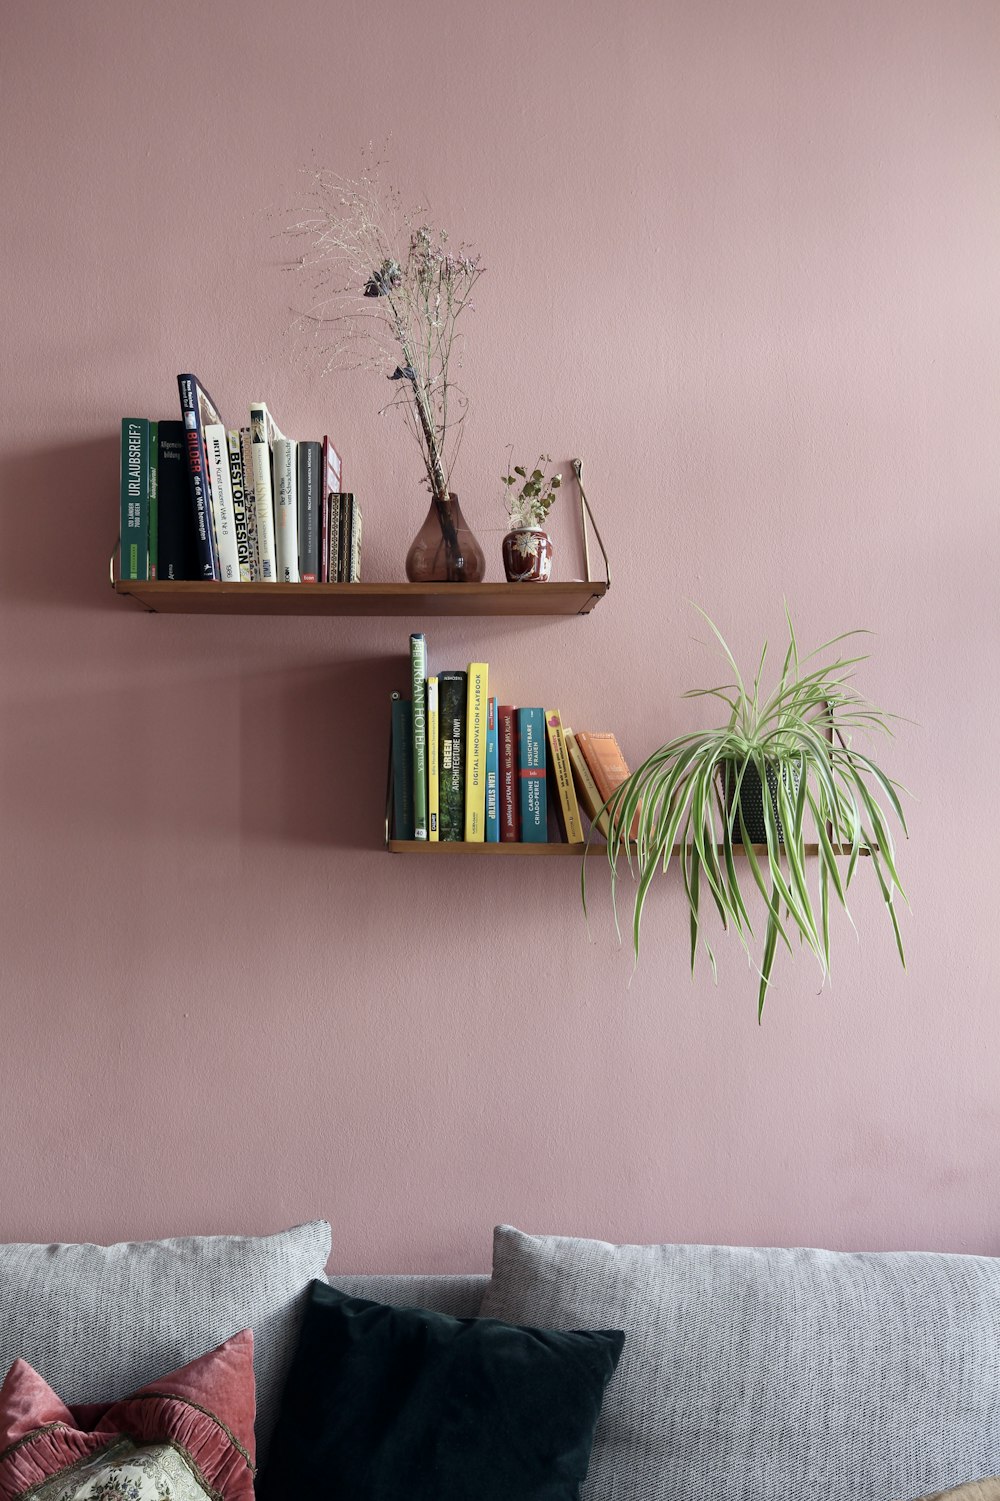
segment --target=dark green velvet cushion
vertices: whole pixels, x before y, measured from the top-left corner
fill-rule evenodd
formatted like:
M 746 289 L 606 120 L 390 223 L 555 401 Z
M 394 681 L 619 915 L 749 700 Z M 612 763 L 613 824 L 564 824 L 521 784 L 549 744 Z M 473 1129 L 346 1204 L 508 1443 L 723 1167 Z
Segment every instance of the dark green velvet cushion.
M 517 1327 L 488 1319 L 460 1319 L 427 1310 L 393 1307 L 345 1295 L 315 1281 L 286 1386 L 267 1465 L 256 1486 L 261 1501 L 313 1498 L 350 1501 L 576 1501 L 586 1472 L 602 1397 L 620 1356 L 625 1335 L 616 1331 L 555 1332 Z

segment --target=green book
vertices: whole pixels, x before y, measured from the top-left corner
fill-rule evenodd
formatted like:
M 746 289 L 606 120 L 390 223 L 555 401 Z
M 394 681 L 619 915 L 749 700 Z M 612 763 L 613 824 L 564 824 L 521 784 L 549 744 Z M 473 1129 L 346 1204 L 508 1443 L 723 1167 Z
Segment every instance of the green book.
M 120 515 L 120 571 L 122 579 L 134 581 L 148 579 L 149 471 L 149 421 L 141 418 L 122 418 L 121 443 Z
M 439 721 L 439 836 L 441 841 L 461 842 L 464 838 L 465 762 L 465 734 L 467 675 L 465 671 L 447 671 L 438 674 Z
M 158 422 L 150 421 L 149 426 L 149 491 L 148 514 L 148 578 L 155 581 L 159 576 L 158 567 Z
M 423 633 L 415 633 L 410 636 L 413 734 L 414 839 L 428 840 L 427 726 L 426 695 L 426 640 Z

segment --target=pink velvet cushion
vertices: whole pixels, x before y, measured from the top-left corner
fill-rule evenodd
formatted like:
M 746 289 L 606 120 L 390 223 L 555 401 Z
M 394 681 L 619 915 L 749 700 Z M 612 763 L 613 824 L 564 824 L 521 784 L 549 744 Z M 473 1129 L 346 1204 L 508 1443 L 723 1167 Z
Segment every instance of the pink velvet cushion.
M 181 1369 L 112 1404 L 67 1407 L 28 1363 L 16 1359 L 0 1389 L 0 1501 L 16 1501 L 30 1492 L 40 1498 L 114 1494 L 170 1496 L 178 1501 L 205 1495 L 229 1501 L 253 1501 L 255 1403 L 252 1331 L 246 1330 Z M 125 1489 L 120 1476 L 127 1471 L 132 1489 Z M 47 1482 L 60 1482 L 50 1491 Z

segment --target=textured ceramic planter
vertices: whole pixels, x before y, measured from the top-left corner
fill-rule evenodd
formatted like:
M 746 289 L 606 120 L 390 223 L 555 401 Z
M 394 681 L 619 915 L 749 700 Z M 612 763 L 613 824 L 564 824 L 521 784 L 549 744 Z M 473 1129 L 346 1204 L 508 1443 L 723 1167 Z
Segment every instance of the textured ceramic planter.
M 752 844 L 764 844 L 768 843 L 767 822 L 764 812 L 762 790 L 758 768 L 752 760 L 746 765 L 740 785 L 740 811 Z M 779 843 L 784 843 L 784 831 L 779 812 L 778 793 L 779 765 L 768 761 L 765 766 L 769 795 L 777 829 Z M 729 762 L 722 769 L 723 796 L 725 807 L 731 808 L 740 763 Z M 797 765 L 782 763 L 780 768 L 787 795 L 793 804 L 798 792 L 800 773 Z M 733 843 L 743 843 L 738 817 L 733 830 Z
M 502 548 L 506 577 L 509 582 L 547 582 L 551 576 L 553 549 L 551 539 L 546 532 L 539 528 L 519 528 L 511 531 L 504 537 Z

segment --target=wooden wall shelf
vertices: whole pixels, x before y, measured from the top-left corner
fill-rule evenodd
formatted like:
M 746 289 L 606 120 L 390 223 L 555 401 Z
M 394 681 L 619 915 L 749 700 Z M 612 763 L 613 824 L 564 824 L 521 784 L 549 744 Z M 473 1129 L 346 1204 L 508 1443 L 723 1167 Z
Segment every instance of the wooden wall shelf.
M 116 594 L 131 598 L 150 612 L 165 613 L 231 615 L 345 616 L 352 617 L 572 616 L 590 613 L 607 592 L 608 583 L 596 581 L 562 581 L 539 584 L 520 583 L 440 584 L 380 583 L 334 584 L 227 583 L 195 581 L 133 582 L 119 579 L 113 584 Z
M 437 842 L 389 839 L 386 845 L 388 852 L 395 854 L 413 854 L 435 858 L 460 855 L 487 856 L 582 856 L 588 845 L 579 843 L 485 843 L 458 841 Z M 589 845 L 591 858 L 606 854 L 606 845 L 600 840 Z M 804 847 L 806 857 L 815 857 L 820 849 L 818 843 L 808 843 Z M 752 848 L 759 860 L 767 860 L 767 846 L 753 845 Z M 835 853 L 846 857 L 850 852 L 850 846 L 834 846 Z M 741 845 L 733 845 L 734 856 L 746 857 L 746 849 Z M 673 846 L 671 858 L 680 858 L 681 846 Z M 866 847 L 858 851 L 863 857 L 870 853 Z M 718 845 L 720 856 L 723 850 Z

